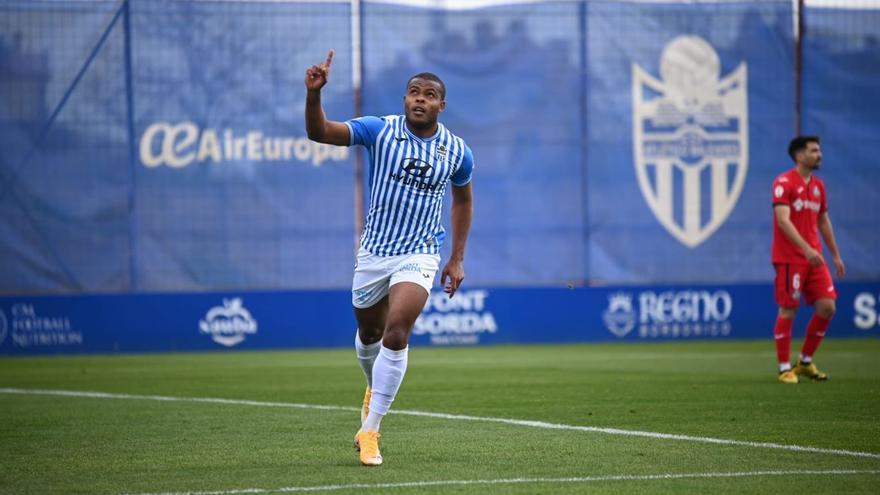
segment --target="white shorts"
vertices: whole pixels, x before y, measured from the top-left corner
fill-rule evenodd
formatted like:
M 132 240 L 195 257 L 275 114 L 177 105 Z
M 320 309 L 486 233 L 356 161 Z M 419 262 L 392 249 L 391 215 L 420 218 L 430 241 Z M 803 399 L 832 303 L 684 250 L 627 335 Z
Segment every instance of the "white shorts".
M 361 309 L 371 307 L 388 294 L 391 286 L 400 282 L 411 282 L 420 285 L 430 294 L 431 289 L 437 272 L 439 268 L 440 256 L 435 254 L 414 254 L 391 256 L 382 256 L 374 255 L 361 246 L 358 251 L 352 287 L 352 303 L 354 307 Z

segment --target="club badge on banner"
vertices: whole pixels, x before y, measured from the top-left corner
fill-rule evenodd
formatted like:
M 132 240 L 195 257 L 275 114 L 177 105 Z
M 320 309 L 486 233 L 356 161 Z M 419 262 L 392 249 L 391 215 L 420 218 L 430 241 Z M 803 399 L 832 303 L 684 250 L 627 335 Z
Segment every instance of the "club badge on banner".
M 634 63 L 632 74 L 634 161 L 640 189 L 651 210 L 662 226 L 680 242 L 690 248 L 700 245 L 716 231 L 729 216 L 742 192 L 748 168 L 747 64 L 743 62 L 733 72 L 721 77 L 719 56 L 712 45 L 698 35 L 683 35 L 671 40 L 662 51 L 659 80 Z M 675 203 L 680 203 L 684 218 L 678 221 L 673 214 Z M 703 182 L 708 179 L 709 201 L 703 201 Z

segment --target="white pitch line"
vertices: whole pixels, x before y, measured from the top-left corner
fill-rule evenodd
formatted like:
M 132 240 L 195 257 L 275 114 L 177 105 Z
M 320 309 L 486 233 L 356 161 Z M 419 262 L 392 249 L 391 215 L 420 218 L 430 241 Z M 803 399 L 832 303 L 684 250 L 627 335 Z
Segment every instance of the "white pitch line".
M 558 478 L 525 478 L 466 480 L 446 480 L 367 484 L 327 485 L 282 487 L 273 489 L 255 488 L 247 488 L 226 490 L 148 493 L 142 493 L 136 495 L 231 495 L 330 491 L 356 489 L 375 489 L 416 488 L 442 486 L 518 484 L 580 483 L 614 481 L 645 481 L 687 479 L 703 479 L 769 476 L 812 475 L 822 476 L 829 475 L 873 475 L 880 474 L 880 470 L 780 470 L 778 471 L 764 471 L 697 473 L 672 473 L 648 475 L 616 475 Z
M 655 432 L 562 424 L 539 421 L 428 412 L 409 410 L 391 410 L 391 414 L 414 416 L 463 421 L 487 422 L 546 429 L 576 431 L 667 440 L 687 441 L 692 442 L 805 452 L 867 458 L 880 459 L 880 454 L 876 453 L 795 445 L 790 445 L 767 442 L 758 442 Z M 176 402 L 206 403 L 268 407 L 307 409 L 354 412 L 360 412 L 361 408 L 355 407 L 273 402 L 231 399 L 121 394 L 99 392 L 6 388 L 0 388 L 0 394 L 60 396 L 107 399 L 141 400 Z

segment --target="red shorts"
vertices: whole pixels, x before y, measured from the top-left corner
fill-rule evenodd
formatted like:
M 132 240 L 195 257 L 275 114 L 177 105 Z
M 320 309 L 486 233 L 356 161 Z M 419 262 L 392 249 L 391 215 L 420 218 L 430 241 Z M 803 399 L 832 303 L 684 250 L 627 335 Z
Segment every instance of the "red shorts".
M 808 305 L 813 305 L 816 300 L 823 298 L 837 299 L 837 294 L 827 264 L 823 264 L 817 267 L 812 267 L 808 264 L 795 264 L 778 263 L 774 264 L 776 272 L 775 285 L 775 298 L 778 305 L 785 308 L 797 308 L 800 303 L 800 298 L 802 294 Z

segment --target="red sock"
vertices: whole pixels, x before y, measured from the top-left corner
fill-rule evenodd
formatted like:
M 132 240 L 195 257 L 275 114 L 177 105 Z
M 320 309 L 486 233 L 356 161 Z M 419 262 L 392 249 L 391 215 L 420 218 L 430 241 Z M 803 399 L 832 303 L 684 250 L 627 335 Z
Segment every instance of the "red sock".
M 777 357 L 779 363 L 790 363 L 790 350 L 793 319 L 784 318 L 777 316 L 774 332 L 774 336 L 775 340 Z
M 806 337 L 801 351 L 801 355 L 806 358 L 811 359 L 824 337 L 828 326 L 830 322 L 830 319 L 826 319 L 817 314 L 814 314 L 807 327 Z

